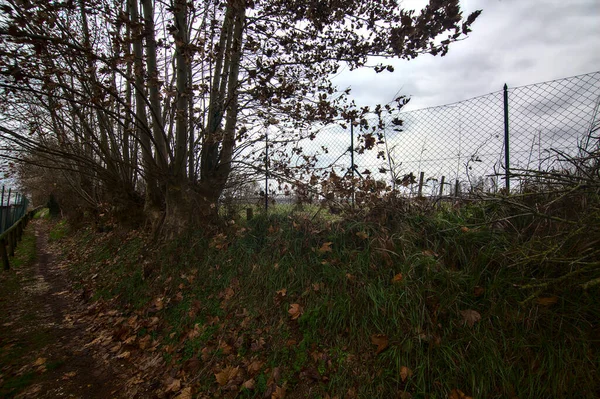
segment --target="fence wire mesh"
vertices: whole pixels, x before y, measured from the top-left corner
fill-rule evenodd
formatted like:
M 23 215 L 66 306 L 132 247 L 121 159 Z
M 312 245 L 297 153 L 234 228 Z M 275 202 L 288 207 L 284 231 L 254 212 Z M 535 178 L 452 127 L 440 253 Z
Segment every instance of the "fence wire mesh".
M 598 147 L 597 131 L 600 118 L 600 71 L 557 80 L 501 90 L 485 95 L 450 104 L 400 113 L 384 118 L 384 128 L 377 131 L 383 138 L 373 149 L 362 152 L 357 149 L 362 132 L 349 126 L 335 125 L 322 129 L 315 139 L 304 139 L 293 146 L 302 148 L 303 155 L 319 158 L 314 170 L 333 171 L 339 176 L 346 176 L 354 170 L 355 176 L 382 181 L 406 195 L 417 195 L 421 175 L 423 179 L 420 189 L 423 196 L 457 195 L 461 193 L 477 191 L 496 192 L 506 187 L 506 172 L 524 169 L 546 171 L 561 168 L 559 153 L 574 156 L 587 148 Z M 293 202 L 293 194 L 283 193 L 282 184 L 274 177 L 260 182 L 260 194 L 256 199 L 259 204 L 266 194 L 280 204 Z M 509 179 L 513 189 L 518 189 L 519 179 L 515 177 Z
M 7 189 L 3 185 L 0 192 L 0 234 L 4 233 L 7 230 L 21 218 L 25 214 L 28 204 L 27 198 L 9 188 Z

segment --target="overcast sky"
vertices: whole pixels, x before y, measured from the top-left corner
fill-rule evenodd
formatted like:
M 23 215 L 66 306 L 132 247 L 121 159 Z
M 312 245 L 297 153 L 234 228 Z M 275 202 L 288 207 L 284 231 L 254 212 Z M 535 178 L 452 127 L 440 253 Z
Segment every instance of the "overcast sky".
M 371 70 L 344 71 L 335 80 L 340 89 L 352 87 L 353 97 L 359 105 L 372 105 L 392 101 L 396 93 L 411 96 L 411 101 L 404 110 L 411 110 L 450 103 L 500 90 L 505 83 L 513 87 L 582 74 L 600 70 L 600 0 L 461 0 L 465 16 L 477 9 L 483 10 L 467 40 L 452 44 L 449 53 L 444 57 L 424 55 L 410 61 L 394 60 L 395 73 L 377 73 Z M 428 1 L 422 0 L 405 0 L 404 5 L 408 8 L 421 8 Z

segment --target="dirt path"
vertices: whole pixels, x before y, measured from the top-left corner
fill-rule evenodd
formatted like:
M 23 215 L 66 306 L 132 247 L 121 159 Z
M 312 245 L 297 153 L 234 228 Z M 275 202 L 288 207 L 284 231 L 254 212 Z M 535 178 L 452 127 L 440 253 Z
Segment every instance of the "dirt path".
M 0 273 L 0 397 L 45 398 L 110 398 L 131 397 L 125 395 L 128 362 L 110 355 L 93 343 L 99 336 L 106 335 L 101 326 L 95 325 L 93 305 L 88 304 L 82 294 L 73 291 L 64 266 L 56 262 L 48 242 L 48 222 L 35 219 L 27 228 L 29 236 L 24 238 L 23 247 L 27 247 L 27 239 L 33 242 L 32 231 L 35 235 L 37 257 L 35 261 L 19 265 L 8 272 Z

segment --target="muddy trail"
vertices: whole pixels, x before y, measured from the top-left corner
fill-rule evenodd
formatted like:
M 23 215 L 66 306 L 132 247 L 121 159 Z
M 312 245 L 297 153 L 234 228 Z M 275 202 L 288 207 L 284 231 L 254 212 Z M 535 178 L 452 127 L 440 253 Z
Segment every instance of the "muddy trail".
M 38 219 L 31 222 L 22 243 L 18 246 L 13 269 L 0 273 L 0 397 L 35 398 L 92 398 L 151 397 L 142 385 L 132 390 L 129 382 L 135 375 L 136 370 L 125 357 L 112 350 L 111 343 L 110 317 L 117 316 L 108 314 L 89 302 L 84 290 L 75 290 L 64 265 L 58 262 L 48 241 L 49 222 Z M 28 250 L 33 252 L 29 260 L 18 260 L 29 255 L 21 253 Z

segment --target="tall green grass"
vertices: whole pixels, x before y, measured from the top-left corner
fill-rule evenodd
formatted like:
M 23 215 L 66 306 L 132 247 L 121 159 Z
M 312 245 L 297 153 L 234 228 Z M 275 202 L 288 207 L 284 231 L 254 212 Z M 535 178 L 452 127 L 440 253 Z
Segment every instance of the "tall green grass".
M 156 296 L 167 297 L 167 306 L 159 313 L 163 321 L 157 335 L 164 347 L 179 347 L 180 351 L 165 351 L 165 358 L 174 364 L 182 364 L 201 355 L 204 348 L 214 355 L 197 379 L 201 390 L 219 395 L 212 372 L 225 364 L 242 365 L 244 360 L 255 356 L 265 361 L 268 368 L 280 367 L 288 392 L 305 392 L 308 385 L 313 397 L 355 395 L 361 398 L 391 398 L 405 392 L 417 398 L 445 398 L 456 388 L 475 398 L 500 398 L 597 397 L 600 391 L 597 375 L 599 363 L 597 333 L 600 316 L 597 287 L 587 291 L 551 288 L 540 295 L 557 298 L 554 305 L 527 299 L 531 292 L 520 287 L 544 276 L 544 269 L 519 259 L 525 249 L 540 244 L 533 237 L 515 233 L 516 220 L 510 225 L 493 221 L 505 217 L 497 204 L 479 203 L 455 208 L 445 207 L 394 216 L 393 228 L 362 218 L 338 220 L 287 214 L 257 215 L 251 221 L 239 221 L 213 234 L 192 232 L 155 249 L 141 237 L 107 238 L 94 245 L 80 273 L 97 273 L 97 296 L 118 296 L 129 309 L 147 309 Z M 263 397 L 269 372 L 265 369 L 255 377 L 258 386 L 243 397 Z M 378 354 L 371 338 L 376 334 L 387 337 L 388 346 Z M 302 314 L 294 321 L 288 312 L 292 303 L 301 306 Z M 469 326 L 463 314 L 475 311 L 481 318 Z M 224 341 L 234 349 L 233 360 L 220 345 Z M 197 324 L 200 332 L 192 340 L 185 337 Z M 404 379 L 400 373 L 405 366 L 413 373 Z M 265 340 L 256 352 L 250 343 Z M 90 233 L 78 239 L 90 239 Z

